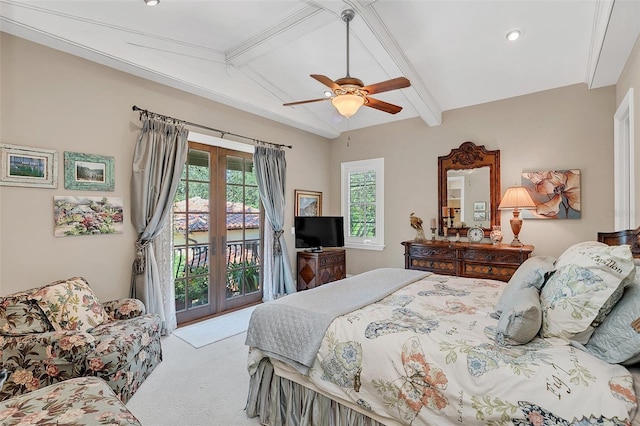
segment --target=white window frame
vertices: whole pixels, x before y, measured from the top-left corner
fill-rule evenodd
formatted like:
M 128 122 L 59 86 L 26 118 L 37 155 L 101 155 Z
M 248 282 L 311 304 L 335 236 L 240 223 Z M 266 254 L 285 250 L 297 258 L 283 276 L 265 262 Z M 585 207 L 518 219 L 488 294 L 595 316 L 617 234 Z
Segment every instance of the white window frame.
M 345 219 L 344 225 L 345 241 L 345 247 L 357 249 L 376 250 L 383 250 L 385 246 L 384 243 L 384 158 L 375 158 L 373 159 L 345 162 L 341 164 L 341 211 L 342 215 Z M 374 238 L 362 237 L 353 237 L 348 234 L 351 227 L 349 221 L 351 216 L 349 210 L 350 203 L 349 178 L 350 174 L 355 173 L 365 172 L 368 171 L 375 171 L 376 179 L 376 235 Z
M 635 197 L 634 130 L 634 119 L 633 88 L 630 88 L 618 108 L 614 116 L 614 226 L 616 231 L 636 228 L 637 224 L 635 212 Z

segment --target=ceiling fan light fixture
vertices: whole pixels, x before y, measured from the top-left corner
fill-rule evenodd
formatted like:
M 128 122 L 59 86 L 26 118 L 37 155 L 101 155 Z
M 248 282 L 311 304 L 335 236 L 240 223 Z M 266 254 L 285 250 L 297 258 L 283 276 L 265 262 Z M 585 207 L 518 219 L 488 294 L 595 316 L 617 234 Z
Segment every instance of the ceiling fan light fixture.
M 159 4 L 160 0 L 144 0 L 145 4 L 148 6 L 157 6 L 155 5 Z
M 353 116 L 364 103 L 364 98 L 360 96 L 351 94 L 346 94 L 334 97 L 331 101 L 333 105 L 338 111 L 341 115 L 347 118 Z

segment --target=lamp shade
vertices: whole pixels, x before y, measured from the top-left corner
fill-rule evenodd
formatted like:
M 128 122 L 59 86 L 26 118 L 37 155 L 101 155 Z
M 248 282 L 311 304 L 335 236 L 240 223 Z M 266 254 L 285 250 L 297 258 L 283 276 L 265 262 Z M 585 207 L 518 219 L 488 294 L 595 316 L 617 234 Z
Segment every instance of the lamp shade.
M 528 191 L 525 187 L 521 186 L 516 186 L 508 188 L 499 205 L 498 209 L 502 210 L 513 209 L 530 209 L 537 208 L 531 197 Z
M 364 98 L 360 96 L 351 94 L 345 94 L 334 97 L 331 102 L 341 115 L 348 118 L 355 114 L 358 110 L 364 103 Z

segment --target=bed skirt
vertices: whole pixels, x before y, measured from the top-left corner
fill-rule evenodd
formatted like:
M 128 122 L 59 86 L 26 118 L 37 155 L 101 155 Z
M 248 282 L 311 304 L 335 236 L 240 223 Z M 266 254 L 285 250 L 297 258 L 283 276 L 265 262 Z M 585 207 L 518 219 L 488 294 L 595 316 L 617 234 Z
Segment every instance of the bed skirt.
M 384 424 L 339 403 L 298 383 L 276 375 L 273 366 L 268 358 L 262 358 L 255 372 L 250 378 L 250 384 L 246 410 L 248 418 L 259 416 L 261 424 L 272 426 L 300 426 L 304 425 L 325 426 L 384 426 Z

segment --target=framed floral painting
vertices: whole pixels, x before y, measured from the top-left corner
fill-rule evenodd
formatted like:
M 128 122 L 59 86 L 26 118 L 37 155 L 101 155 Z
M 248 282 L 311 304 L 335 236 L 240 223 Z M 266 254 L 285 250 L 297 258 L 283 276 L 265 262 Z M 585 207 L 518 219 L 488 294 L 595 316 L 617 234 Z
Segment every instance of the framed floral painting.
M 522 172 L 521 177 L 522 186 L 527 188 L 536 206 L 533 210 L 523 210 L 522 218 L 553 219 L 581 219 L 580 195 L 581 185 L 581 175 L 579 169 L 567 169 L 569 170 L 538 171 Z
M 121 197 L 54 196 L 54 235 L 58 237 L 109 234 L 122 234 L 124 229 L 123 214 L 123 198 Z

